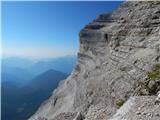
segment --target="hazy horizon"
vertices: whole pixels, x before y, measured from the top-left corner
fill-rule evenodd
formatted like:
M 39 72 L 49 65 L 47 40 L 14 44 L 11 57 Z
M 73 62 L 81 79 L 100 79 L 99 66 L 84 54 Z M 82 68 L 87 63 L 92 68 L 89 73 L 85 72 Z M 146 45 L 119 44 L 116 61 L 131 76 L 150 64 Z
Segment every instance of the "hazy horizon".
M 35 61 L 45 60 L 54 59 L 62 58 L 69 57 L 77 57 L 76 53 L 75 55 L 71 55 L 57 56 L 52 56 L 44 57 L 40 57 L 36 58 L 38 57 L 26 56 L 1 56 L 0 60 L 1 58 L 1 60 L 6 59 L 18 58 L 19 59 L 25 59 Z
M 39 2 L 27 1 L 19 1 L 15 2 L 7 1 L 2 1 L 2 57 L 9 57 L 13 56 L 20 57 L 24 57 L 38 59 L 44 58 L 61 57 L 69 55 L 76 55 L 78 50 L 79 43 L 78 38 L 78 34 L 81 29 L 87 24 L 91 21 L 95 19 L 98 15 L 106 12 L 110 12 L 117 8 L 122 1 L 117 1 L 113 2 L 109 1 L 97 2 L 99 1 L 91 2 L 64 2 L 49 1 L 47 2 L 43 1 Z

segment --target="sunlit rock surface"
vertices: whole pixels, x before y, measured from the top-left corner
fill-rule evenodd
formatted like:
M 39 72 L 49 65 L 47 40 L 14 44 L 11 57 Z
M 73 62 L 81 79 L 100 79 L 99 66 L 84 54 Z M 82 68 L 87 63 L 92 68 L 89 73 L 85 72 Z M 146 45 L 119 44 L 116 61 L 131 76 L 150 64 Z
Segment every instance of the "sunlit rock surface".
M 148 77 L 148 73 L 153 70 L 153 66 L 160 64 L 160 2 L 124 2 L 115 12 L 103 14 L 82 29 L 79 34 L 80 44 L 78 55 L 78 59 L 76 67 L 68 78 L 60 83 L 58 88 L 53 93 L 52 97 L 41 105 L 39 109 L 29 120 L 57 120 L 57 116 L 61 116 L 61 120 L 132 120 L 159 120 L 160 109 L 159 104 L 154 104 L 154 98 L 156 94 L 152 94 L 150 91 L 140 88 L 140 91 L 138 91 L 139 83 L 149 79 Z M 144 103 L 148 104 L 143 106 L 143 112 L 138 116 L 137 109 Z M 141 92 L 149 96 L 141 97 L 132 97 L 130 96 L 141 95 L 137 93 Z M 153 112 L 153 107 L 157 113 L 151 114 L 152 117 L 148 117 L 144 115 L 140 115 L 143 113 L 148 115 Z M 124 101 L 124 106 L 118 106 L 117 101 Z M 76 119 L 77 113 L 80 113 L 80 118 Z M 63 117 L 68 113 L 68 118 Z M 156 87 L 157 92 L 160 88 L 160 87 Z M 128 107 L 128 103 L 132 103 Z M 158 82 L 158 86 L 160 86 Z

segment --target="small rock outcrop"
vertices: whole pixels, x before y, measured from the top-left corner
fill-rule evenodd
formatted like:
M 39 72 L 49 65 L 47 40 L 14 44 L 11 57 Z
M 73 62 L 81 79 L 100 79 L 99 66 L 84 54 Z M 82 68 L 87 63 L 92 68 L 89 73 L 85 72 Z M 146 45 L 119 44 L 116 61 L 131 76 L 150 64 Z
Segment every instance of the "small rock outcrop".
M 59 87 L 54 91 L 52 96 L 46 102 L 41 105 L 39 109 L 29 120 L 37 120 L 41 117 L 45 120 L 117 120 L 160 120 L 160 104 L 155 104 L 157 92 L 160 90 L 160 69 L 157 67 L 160 66 L 160 1 L 143 1 L 138 2 L 134 1 L 135 2 L 125 2 L 115 11 L 111 13 L 102 14 L 91 23 L 85 26 L 79 33 L 80 43 L 80 48 L 79 48 L 77 65 L 71 75 L 64 81 L 60 82 Z M 76 117 L 77 113 L 79 113 L 81 117 Z

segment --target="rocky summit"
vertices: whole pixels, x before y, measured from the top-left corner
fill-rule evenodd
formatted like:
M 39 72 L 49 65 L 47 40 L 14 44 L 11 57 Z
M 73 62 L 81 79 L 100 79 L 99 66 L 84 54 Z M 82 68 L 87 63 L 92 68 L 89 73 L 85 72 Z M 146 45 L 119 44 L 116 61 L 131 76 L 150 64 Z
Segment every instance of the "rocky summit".
M 99 15 L 97 18 L 83 28 L 79 33 L 80 45 L 77 64 L 71 75 L 64 81 L 60 82 L 59 87 L 55 90 L 50 98 L 41 105 L 39 109 L 29 120 L 160 120 L 160 94 L 158 99 L 157 96 L 160 90 L 160 1 L 136 1 L 132 2 L 124 2 L 116 11 Z

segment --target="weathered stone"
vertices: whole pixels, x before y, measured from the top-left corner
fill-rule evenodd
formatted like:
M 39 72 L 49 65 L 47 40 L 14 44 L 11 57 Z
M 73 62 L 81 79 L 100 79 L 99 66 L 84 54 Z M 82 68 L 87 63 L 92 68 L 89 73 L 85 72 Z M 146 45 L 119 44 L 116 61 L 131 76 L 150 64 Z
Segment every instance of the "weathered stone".
M 151 82 L 148 85 L 148 74 L 151 70 L 151 67 L 157 64 L 160 64 L 160 58 L 159 60 L 160 53 L 157 49 L 160 45 L 160 23 L 159 14 L 160 2 L 146 1 L 136 1 L 132 2 L 126 2 L 120 6 L 117 10 L 109 14 L 102 14 L 85 28 L 81 30 L 79 35 L 80 39 L 80 45 L 77 64 L 75 69 L 69 77 L 62 83 L 59 86 L 54 92 L 53 96 L 50 97 L 48 102 L 42 105 L 39 109 L 29 120 L 34 120 L 38 115 L 44 117 L 50 120 L 54 120 L 55 117 L 63 113 L 75 113 L 80 112 L 84 116 L 85 120 L 103 120 L 110 119 L 117 112 L 116 100 L 121 99 L 125 101 L 130 97 L 134 95 L 138 83 L 142 83 L 138 87 L 138 91 L 142 92 L 143 95 L 153 95 L 155 83 Z M 120 109 L 120 116 L 126 120 L 136 120 L 140 119 L 145 120 L 159 120 L 159 117 L 154 115 L 152 111 L 159 113 L 160 109 L 158 105 L 154 104 L 156 98 L 153 99 L 148 96 L 135 98 L 137 103 L 132 104 L 132 99 L 131 102 L 126 102 Z M 146 115 L 136 115 L 137 108 L 141 106 L 144 102 L 145 104 L 139 112 L 148 114 Z M 160 85 L 156 77 L 152 73 L 151 76 L 158 84 L 156 91 L 160 89 Z M 56 97 L 56 102 L 54 106 L 51 104 Z M 121 119 L 112 119 L 115 120 L 123 120 Z M 136 110 L 134 107 L 135 104 Z
M 145 89 L 142 88 L 140 92 L 142 93 L 139 95 L 149 95 L 149 90 L 144 88 Z
M 150 82 L 149 80 L 148 87 L 150 90 L 155 90 L 157 88 L 157 84 L 156 81 L 152 80 Z
M 160 115 L 160 107 L 159 105 L 155 105 L 154 103 L 156 96 L 133 96 L 135 97 L 131 97 L 119 110 L 118 109 L 115 115 L 111 118 L 108 120 L 141 120 L 139 119 L 144 120 L 159 120 L 160 118 L 159 113 Z M 143 104 L 145 103 L 145 106 L 140 108 L 142 109 L 140 110 L 137 111 L 138 107 L 142 105 Z

